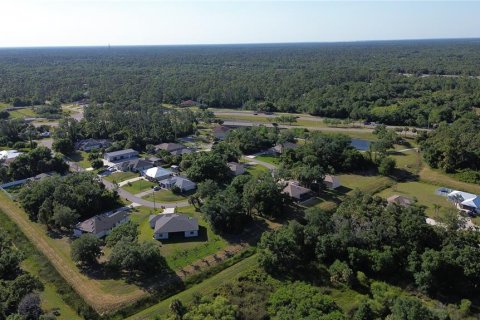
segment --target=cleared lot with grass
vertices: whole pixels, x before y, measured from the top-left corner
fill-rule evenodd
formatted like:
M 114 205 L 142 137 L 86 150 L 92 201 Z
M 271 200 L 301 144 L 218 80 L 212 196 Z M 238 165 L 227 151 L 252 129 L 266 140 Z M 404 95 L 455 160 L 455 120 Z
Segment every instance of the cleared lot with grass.
M 136 173 L 130 172 L 117 172 L 113 173 L 104 177 L 104 179 L 110 182 L 115 182 L 119 183 L 123 181 L 131 179 L 140 176 Z
M 178 202 L 182 201 L 187 200 L 188 195 L 178 194 L 174 194 L 171 190 L 163 189 L 162 190 L 156 191 L 142 198 L 149 201 L 151 201 L 167 203 Z
M 122 186 L 122 189 L 132 194 L 135 194 L 148 190 L 157 185 L 157 184 L 154 183 L 150 181 L 145 180 L 141 180 L 135 181 Z
M 85 169 L 91 167 L 91 163 L 88 159 L 88 153 L 83 151 L 76 151 L 76 152 L 70 155 L 69 156 L 70 159 L 75 162 L 81 167 Z

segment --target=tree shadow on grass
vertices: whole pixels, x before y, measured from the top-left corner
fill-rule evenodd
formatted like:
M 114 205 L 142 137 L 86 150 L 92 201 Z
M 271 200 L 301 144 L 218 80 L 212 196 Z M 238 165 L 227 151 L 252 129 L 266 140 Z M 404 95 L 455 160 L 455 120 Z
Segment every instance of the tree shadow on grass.
M 194 237 L 185 237 L 183 232 L 169 233 L 169 238 L 160 240 L 161 243 L 164 244 L 186 243 L 189 242 L 206 242 L 209 240 L 208 235 L 207 229 L 203 226 L 199 226 L 198 236 Z

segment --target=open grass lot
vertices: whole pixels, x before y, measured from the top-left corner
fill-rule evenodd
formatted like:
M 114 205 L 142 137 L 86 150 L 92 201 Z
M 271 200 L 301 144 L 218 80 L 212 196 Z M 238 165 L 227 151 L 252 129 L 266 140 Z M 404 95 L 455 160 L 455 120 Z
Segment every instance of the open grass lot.
M 345 193 L 349 193 L 356 189 L 368 193 L 375 193 L 380 191 L 389 187 L 395 183 L 393 179 L 387 177 L 376 175 L 370 175 L 348 174 L 342 174 L 338 176 L 341 183 L 342 189 L 337 189 L 337 191 Z
M 393 151 L 389 152 L 389 156 L 395 159 L 396 163 L 396 167 L 399 169 L 408 171 L 417 175 L 420 170 L 422 165 L 421 158 L 420 154 L 415 150 L 409 150 L 407 151 L 403 151 L 401 152 L 397 151 Z M 405 149 L 405 147 L 401 148 L 396 147 L 397 150 Z
M 419 174 L 420 180 L 431 184 L 435 185 L 468 192 L 476 194 L 480 194 L 480 185 L 462 182 L 457 180 L 456 179 L 445 174 L 437 170 L 432 169 L 425 164 Z
M 28 107 L 12 111 L 9 111 L 10 115 L 10 118 L 26 118 L 33 117 L 37 116 L 35 112 L 32 108 L 26 108 Z
M 104 179 L 110 182 L 115 182 L 119 183 L 123 181 L 138 177 L 139 176 L 137 173 L 129 172 L 117 172 L 113 173 L 104 177 Z
M 258 177 L 260 174 L 264 173 L 269 172 L 269 169 L 261 165 L 257 164 L 251 164 L 253 165 L 248 165 L 245 167 L 247 172 L 254 177 Z
M 81 167 L 85 169 L 91 167 L 91 163 L 88 159 L 88 153 L 83 151 L 76 151 L 76 152 L 68 156 L 71 160 L 75 162 Z
M 272 155 L 258 155 L 260 156 L 256 156 L 255 159 L 264 162 L 269 163 L 275 165 L 279 165 L 280 161 L 279 157 Z
M 428 216 L 434 218 L 438 218 L 434 209 L 434 205 L 440 206 L 440 211 L 450 209 L 455 207 L 444 197 L 434 194 L 438 187 L 433 185 L 421 182 L 407 182 L 405 183 L 399 183 L 389 188 L 382 191 L 378 195 L 385 198 L 389 197 L 393 195 L 401 195 L 407 197 L 411 199 L 416 199 L 420 205 L 423 205 L 427 207 L 426 212 Z
M 152 188 L 152 187 L 156 185 L 156 184 L 150 181 L 145 180 L 141 180 L 135 181 L 126 185 L 122 186 L 122 189 L 133 194 L 136 194 L 147 190 Z
M 9 199 L 5 194 L 0 192 L 0 209 L 8 215 L 17 225 L 30 241 L 42 254 L 46 256 L 56 270 L 83 299 L 100 313 L 112 311 L 134 302 L 148 294 L 145 291 L 136 286 L 121 279 L 105 279 L 100 276 L 96 278 L 92 278 L 82 273 L 73 262 L 70 257 L 69 246 L 69 239 L 65 238 L 52 238 L 47 235 L 45 228 L 41 225 L 30 221 L 25 212 Z
M 182 292 L 162 301 L 161 302 L 146 309 L 128 318 L 132 320 L 151 319 L 158 315 L 161 319 L 166 318 L 166 316 L 169 311 L 169 304 L 175 299 L 181 300 L 185 304 L 189 304 L 193 302 L 195 295 L 200 294 L 203 296 L 213 293 L 216 288 L 228 281 L 242 274 L 258 267 L 257 262 L 257 256 L 254 255 L 241 261 L 226 269 L 196 285 Z
M 183 208 L 177 208 L 177 212 L 189 215 L 198 219 L 200 228 L 199 237 L 186 239 L 181 235 L 172 238 L 168 240 L 158 241 L 162 254 L 166 259 L 169 266 L 176 271 L 184 267 L 209 255 L 216 253 L 227 246 L 227 242 L 219 236 L 214 234 L 207 222 L 203 218 L 199 212 L 196 212 L 194 208 L 192 206 Z M 149 215 L 153 213 L 153 208 L 138 207 L 132 214 L 132 221 L 136 221 L 139 225 L 140 235 L 138 240 L 145 241 L 153 239 L 153 229 L 150 228 L 148 220 Z
M 167 203 L 178 202 L 183 201 L 188 199 L 188 194 L 174 194 L 171 190 L 164 189 L 157 191 L 156 191 L 142 198 L 149 201 L 151 201 Z

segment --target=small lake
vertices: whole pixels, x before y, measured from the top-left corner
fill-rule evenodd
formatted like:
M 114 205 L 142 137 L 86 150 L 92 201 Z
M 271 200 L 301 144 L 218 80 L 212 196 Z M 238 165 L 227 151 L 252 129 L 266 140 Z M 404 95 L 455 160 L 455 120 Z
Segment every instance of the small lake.
M 371 143 L 371 141 L 360 139 L 351 139 L 351 145 L 356 149 L 360 151 L 365 151 L 369 150 L 369 147 Z

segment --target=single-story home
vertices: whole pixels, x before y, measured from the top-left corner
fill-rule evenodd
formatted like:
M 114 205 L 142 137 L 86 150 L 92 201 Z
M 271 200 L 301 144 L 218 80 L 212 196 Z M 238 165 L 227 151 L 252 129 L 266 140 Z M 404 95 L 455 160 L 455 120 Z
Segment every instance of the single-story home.
M 109 141 L 105 139 L 97 139 L 89 138 L 91 139 L 86 139 L 78 141 L 75 145 L 75 148 L 78 150 L 87 151 L 85 152 L 91 151 L 95 149 L 100 149 L 107 148 L 111 145 L 110 141 Z
M 303 201 L 311 197 L 312 191 L 310 189 L 300 186 L 298 182 L 294 181 L 289 181 L 287 185 L 283 190 L 283 193 L 287 194 L 291 197 L 297 200 Z
M 169 238 L 170 234 L 175 233 L 183 233 L 186 238 L 198 236 L 199 227 L 198 222 L 196 218 L 192 218 L 186 215 L 171 213 L 167 214 L 150 215 L 149 219 L 150 227 L 154 229 L 154 233 L 153 237 L 158 240 L 165 239 Z
M 190 99 L 189 100 L 185 100 L 180 103 L 180 106 L 183 107 L 190 107 L 202 105 L 198 102 Z
M 295 143 L 289 142 L 288 141 L 281 144 L 278 144 L 270 149 L 271 152 L 277 154 L 281 154 L 290 149 L 295 149 L 299 147 L 300 146 Z
M 186 148 L 176 150 L 169 153 L 174 156 L 176 155 L 180 155 L 194 153 L 195 151 L 194 149 L 185 147 Z
M 111 233 L 112 229 L 120 225 L 129 221 L 129 213 L 128 215 L 129 208 L 122 208 L 122 209 L 109 212 L 99 215 L 93 217 L 77 224 L 74 228 L 74 236 L 78 237 L 85 233 L 89 233 L 94 235 L 100 238 L 105 236 Z
M 224 140 L 226 135 L 231 129 L 231 128 L 221 125 L 219 125 L 213 129 L 213 134 L 216 139 L 220 140 Z
M 165 169 L 161 167 L 153 167 L 144 171 L 143 174 L 147 179 L 154 181 L 158 181 L 166 179 L 172 176 L 173 172 L 167 169 Z
M 460 191 L 455 190 L 451 192 L 447 195 L 448 200 L 454 202 L 457 208 L 461 210 L 470 211 L 476 213 L 480 213 L 480 198 L 478 195 Z
M 8 165 L 10 163 L 17 157 L 23 153 L 16 150 L 2 150 L 4 151 L 0 151 L 0 161 L 4 161 L 4 163 Z
M 163 144 L 156 145 L 155 148 L 156 151 L 162 150 L 166 151 L 170 153 L 174 151 L 180 150 L 186 148 L 185 146 L 177 143 L 161 143 Z
M 160 158 L 153 156 L 149 157 L 144 159 L 149 162 L 154 166 L 157 166 L 164 161 Z
M 227 165 L 234 175 L 237 176 L 245 173 L 246 171 L 243 164 L 238 163 L 234 162 L 228 162 Z
M 173 188 L 175 186 L 179 188 L 182 192 L 185 192 L 193 190 L 196 188 L 196 184 L 190 180 L 184 177 L 178 176 L 173 176 L 173 177 L 159 181 L 159 185 L 164 188 L 169 189 Z
M 406 197 L 399 195 L 393 195 L 387 198 L 387 202 L 390 204 L 395 204 L 401 206 L 406 207 L 410 206 L 413 202 L 412 200 Z
M 132 160 L 126 161 L 119 163 L 115 166 L 119 171 L 128 172 L 128 171 L 135 172 L 142 172 L 153 167 L 153 165 L 150 161 L 142 159 L 134 159 Z
M 331 189 L 335 189 L 341 186 L 339 178 L 333 175 L 326 175 L 324 179 L 324 182 L 327 188 Z
M 105 153 L 104 155 L 104 159 L 108 161 L 113 162 L 124 161 L 132 159 L 137 158 L 139 154 L 138 152 L 132 149 L 124 149 L 126 150 L 122 150 L 111 152 Z

